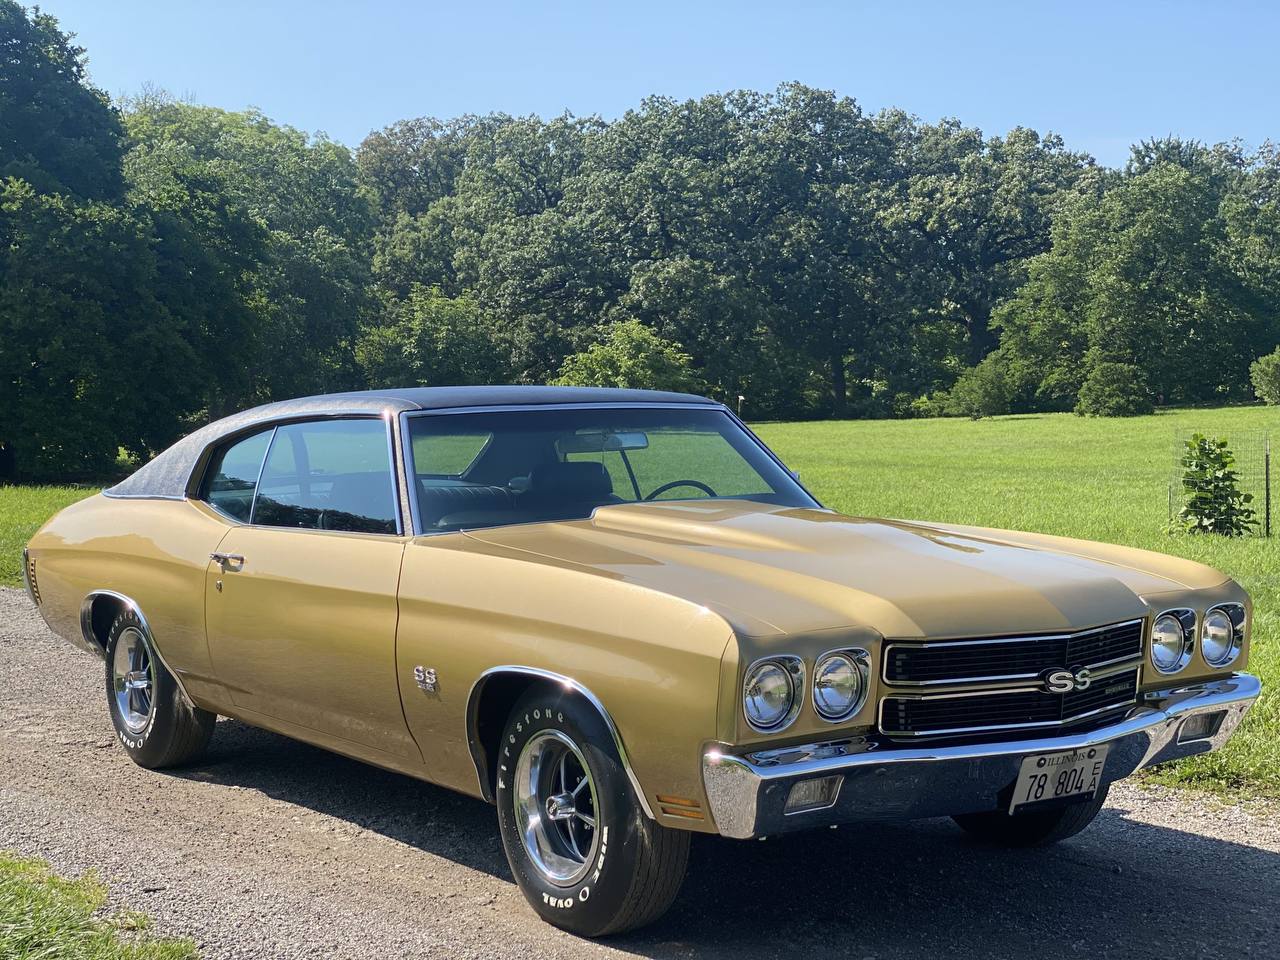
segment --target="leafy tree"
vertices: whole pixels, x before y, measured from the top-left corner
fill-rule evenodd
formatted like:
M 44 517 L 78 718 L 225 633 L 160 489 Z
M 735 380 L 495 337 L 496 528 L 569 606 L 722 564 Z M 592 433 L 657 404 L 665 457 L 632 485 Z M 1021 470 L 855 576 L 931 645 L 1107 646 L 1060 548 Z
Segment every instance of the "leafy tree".
M 504 382 L 510 378 L 509 361 L 501 345 L 495 341 L 491 321 L 470 298 L 448 298 L 436 287 L 415 286 L 406 299 L 394 301 L 388 306 L 388 322 L 364 329 L 356 348 L 356 354 L 364 380 L 373 387 L 460 385 Z
M 198 405 L 204 368 L 182 320 L 157 293 L 158 264 L 153 249 L 152 223 L 128 210 L 104 203 L 81 203 L 62 195 L 37 194 L 28 183 L 10 178 L 0 190 L 0 217 L 5 241 L 0 247 L 0 439 L 21 475 L 39 479 L 98 477 L 108 474 L 121 444 L 139 451 L 169 443 L 181 432 L 181 414 Z
M 938 301 L 929 308 L 963 330 L 969 363 L 980 361 L 995 345 L 990 326 L 993 310 L 1023 283 L 1027 260 L 1050 249 L 1052 221 L 1070 196 L 1077 193 L 1096 193 L 1103 179 L 1087 155 L 1068 150 L 1060 137 L 1017 127 L 1006 136 L 985 139 L 980 131 L 950 120 L 923 126 L 893 110 L 877 118 L 879 124 L 892 132 L 907 177 L 906 188 L 892 215 L 915 236 L 918 244 L 905 250 L 917 259 L 908 265 L 917 289 L 931 291 Z
M 251 309 L 254 321 L 234 325 L 250 339 L 237 353 L 243 366 L 233 393 L 218 406 L 357 386 L 354 344 L 363 317 L 372 307 L 369 288 L 370 251 L 376 219 L 373 194 L 361 185 L 354 160 L 343 146 L 272 122 L 254 110 L 237 113 L 177 102 L 160 93 L 132 101 L 125 122 L 133 144 L 124 164 L 135 199 L 187 218 L 192 232 L 225 263 L 236 284 L 239 303 L 222 305 L 236 314 Z
M 698 389 L 697 380 L 690 369 L 690 358 L 679 345 L 662 339 L 637 320 L 612 323 L 603 340 L 584 351 L 566 358 L 559 375 L 552 382 L 559 385 L 578 386 L 613 387 L 691 392 Z
M 1081 415 L 1104 416 L 1135 416 L 1152 413 L 1154 406 L 1142 371 L 1137 365 L 1100 360 L 1089 365 L 1087 374 L 1081 386 L 1075 412 Z
M 1148 383 L 1157 400 L 1166 403 L 1240 399 L 1246 394 L 1243 374 L 1259 345 L 1275 345 L 1279 331 L 1274 306 L 1259 296 L 1254 280 L 1241 268 L 1232 234 L 1230 200 L 1239 178 L 1210 156 L 1204 163 L 1181 167 L 1162 160 L 1134 165 L 1124 178 L 1100 197 L 1074 200 L 1055 226 L 1053 249 L 1031 260 L 1028 283 L 996 313 L 1006 351 L 1042 369 L 1040 393 L 1049 403 L 1073 404 L 1097 364 L 1128 364 L 1136 369 L 1135 383 Z M 1110 368 L 1096 375 L 1102 380 L 1123 380 Z
M 125 188 L 121 174 L 122 130 L 119 116 L 104 93 L 86 82 L 86 51 L 72 42 L 72 36 L 61 31 L 55 18 L 34 8 L 30 14 L 14 0 L 0 0 L 0 178 L 21 177 L 42 193 L 68 193 L 87 200 L 118 200 Z

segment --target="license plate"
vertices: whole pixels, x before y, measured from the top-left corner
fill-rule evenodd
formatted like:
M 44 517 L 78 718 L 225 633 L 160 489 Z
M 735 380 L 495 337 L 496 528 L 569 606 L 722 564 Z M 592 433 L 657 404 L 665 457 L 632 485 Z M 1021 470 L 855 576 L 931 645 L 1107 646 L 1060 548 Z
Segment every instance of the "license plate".
M 1103 745 L 1065 753 L 1044 754 L 1028 756 L 1022 761 L 1009 809 L 1010 814 L 1038 804 L 1073 798 L 1085 799 L 1093 796 L 1100 785 L 1108 747 Z

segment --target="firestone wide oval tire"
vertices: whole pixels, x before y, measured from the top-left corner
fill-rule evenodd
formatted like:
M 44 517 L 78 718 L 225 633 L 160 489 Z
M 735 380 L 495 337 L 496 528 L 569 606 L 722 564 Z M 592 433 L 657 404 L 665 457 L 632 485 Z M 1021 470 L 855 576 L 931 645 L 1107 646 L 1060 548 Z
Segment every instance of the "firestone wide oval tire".
M 1030 812 L 1011 815 L 1002 811 L 954 816 L 953 820 L 966 831 L 987 842 L 1010 847 L 1036 847 L 1047 846 L 1076 835 L 1087 827 L 1096 817 L 1105 803 L 1109 789 L 1108 785 L 1100 789 L 1092 800 L 1042 812 Z
M 131 609 L 118 613 L 108 632 L 105 661 L 106 689 L 109 710 L 118 740 L 131 759 L 141 767 L 157 769 L 189 763 L 204 753 L 213 733 L 216 715 L 192 705 L 155 653 L 146 627 Z M 147 692 L 146 710 L 137 709 L 142 704 L 118 696 L 121 679 L 117 665 L 135 668 L 127 672 Z
M 675 900 L 686 871 L 690 838 L 687 832 L 663 827 L 647 817 L 638 803 L 607 726 L 592 705 L 580 697 L 559 687 L 540 685 L 530 689 L 512 709 L 500 744 L 495 794 L 501 836 L 511 870 L 527 901 L 543 919 L 569 932 L 588 937 L 601 937 L 641 927 L 658 919 Z M 535 797 L 517 787 L 523 769 L 525 784 L 537 779 L 532 761 L 521 764 L 522 758 L 550 750 L 574 769 L 568 788 L 581 783 L 575 802 L 590 811 L 595 833 L 589 837 L 578 823 L 578 845 L 585 847 L 580 877 L 563 876 L 557 881 L 533 857 L 526 842 L 532 811 L 541 811 L 549 798 Z M 558 862 L 573 867 L 572 858 Z M 571 796 L 562 785 L 562 799 Z M 521 798 L 527 804 L 517 813 Z

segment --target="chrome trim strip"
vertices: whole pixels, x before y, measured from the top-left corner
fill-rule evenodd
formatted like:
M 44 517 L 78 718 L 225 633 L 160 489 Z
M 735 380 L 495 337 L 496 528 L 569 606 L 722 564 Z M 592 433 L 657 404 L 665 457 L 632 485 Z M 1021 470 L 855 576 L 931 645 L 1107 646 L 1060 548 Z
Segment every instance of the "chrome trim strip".
M 413 537 L 425 535 L 419 501 L 419 488 L 412 448 L 412 431 L 408 422 L 408 413 L 402 412 L 399 416 L 401 457 L 404 467 L 408 489 L 408 498 L 410 513 L 410 525 Z
M 81 603 L 80 622 L 84 643 L 105 659 L 105 647 L 99 643 L 92 629 L 92 612 L 95 601 L 100 597 L 109 597 L 123 603 L 136 617 L 144 632 L 152 650 L 161 664 L 174 680 L 188 702 L 195 703 L 190 696 L 179 673 L 171 668 L 155 640 L 155 636 L 139 606 L 132 598 L 112 590 L 100 589 L 89 593 Z
M 887 643 L 884 649 L 881 676 L 885 684 L 894 687 L 948 686 L 1035 678 L 1040 672 L 982 677 L 962 677 L 925 681 L 891 680 L 888 675 L 889 657 L 895 647 L 914 649 L 927 649 L 953 647 L 961 648 L 984 645 L 1054 641 L 1065 640 L 1069 641 L 1112 630 L 1145 623 L 1145 618 L 1139 618 L 1075 632 L 1001 638 L 987 638 L 914 642 L 903 640 L 895 640 Z M 1095 663 L 1085 663 L 1079 664 L 1091 669 L 1136 658 L 1141 659 L 1143 643 L 1145 639 L 1145 631 L 1139 639 L 1139 651 L 1131 656 Z
M 1065 727 L 1107 712 L 1131 707 L 1136 703 L 1141 674 L 1141 656 L 1092 676 L 1094 683 L 1134 670 L 1134 689 L 1130 699 L 1055 721 L 938 729 L 925 731 L 901 731 L 889 729 L 885 723 L 885 706 L 891 700 L 939 700 L 994 696 L 1015 693 L 1045 692 L 1041 686 L 1025 686 L 1000 688 L 941 694 L 890 694 L 881 698 L 877 718 L 879 730 L 885 735 L 896 738 L 940 737 L 1023 729 L 1045 729 Z
M 22 550 L 22 574 L 24 586 L 29 597 L 33 605 L 38 609 L 41 605 L 36 594 L 36 590 L 30 578 L 30 566 L 31 562 L 28 549 L 25 546 Z
M 980 811 L 1017 773 L 1017 764 L 1026 756 L 1110 745 L 1108 783 L 1145 767 L 1222 748 L 1259 695 L 1262 684 L 1250 674 L 1234 674 L 1229 677 L 1157 692 L 1158 703 L 1133 708 L 1128 716 L 1092 731 L 1014 741 L 938 746 L 887 747 L 861 738 L 734 755 L 714 746 L 703 754 L 703 778 L 711 815 L 721 835 L 742 839 L 815 824 L 871 819 L 898 819 Z M 781 815 L 790 782 L 833 774 L 846 774 L 839 808 L 809 821 L 793 822 Z M 1213 735 L 1181 742 L 1180 732 L 1187 717 L 1222 712 L 1223 719 Z
M 498 412 L 507 412 L 539 410 L 618 409 L 678 409 L 701 408 L 723 408 L 728 412 L 724 405 L 712 400 L 703 400 L 699 402 L 622 402 L 507 404 L 405 410 L 401 414 L 409 417 Z
M 468 695 L 466 711 L 466 734 L 482 797 L 489 802 L 494 802 L 493 792 L 487 778 L 487 765 L 483 747 L 478 740 L 478 710 L 482 689 L 490 677 L 500 674 L 521 674 L 562 684 L 566 689 L 577 693 L 587 700 L 600 715 L 612 737 L 620 759 L 640 805 L 649 819 L 656 819 L 645 794 L 633 770 L 619 730 L 602 702 L 590 689 L 572 678 L 540 668 L 516 665 L 502 665 L 489 668 L 482 672 L 473 684 Z
M 396 514 L 396 536 L 403 536 L 405 532 L 404 514 L 402 505 L 399 475 L 399 460 L 396 453 L 393 418 L 391 411 L 386 411 L 382 417 L 386 433 L 388 457 L 388 466 L 390 474 L 391 488 Z

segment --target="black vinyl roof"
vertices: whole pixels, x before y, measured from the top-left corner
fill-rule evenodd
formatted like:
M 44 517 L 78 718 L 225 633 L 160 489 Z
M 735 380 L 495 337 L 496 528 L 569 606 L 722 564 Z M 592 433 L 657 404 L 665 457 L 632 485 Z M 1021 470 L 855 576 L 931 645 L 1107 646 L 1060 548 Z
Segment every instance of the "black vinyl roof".
M 416 387 L 327 394 L 270 403 L 231 415 L 200 428 L 168 448 L 123 481 L 104 492 L 114 498 L 182 499 L 205 450 L 220 440 L 275 421 L 322 416 L 366 415 L 477 407 L 620 403 L 625 404 L 662 403 L 719 406 L 715 401 L 697 395 L 658 391 L 580 387 L 500 385 L 478 386 Z

